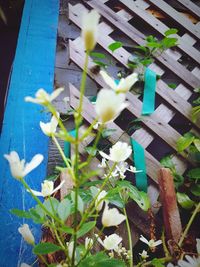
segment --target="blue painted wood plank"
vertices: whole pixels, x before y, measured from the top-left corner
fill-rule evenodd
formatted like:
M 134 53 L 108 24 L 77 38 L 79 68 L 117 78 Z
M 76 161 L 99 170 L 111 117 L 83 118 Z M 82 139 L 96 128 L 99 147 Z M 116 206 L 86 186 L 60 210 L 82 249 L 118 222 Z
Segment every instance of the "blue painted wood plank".
M 0 257 L 1 261 L 0 266 L 5 267 L 11 267 L 20 266 L 20 263 L 25 262 L 31 264 L 34 259 L 31 252 L 32 248 L 24 242 L 17 230 L 19 226 L 25 222 L 31 223 L 10 214 L 9 210 L 13 208 L 26 209 L 30 208 L 34 203 L 27 192 L 24 190 L 19 182 L 11 177 L 7 161 L 3 158 L 3 154 L 15 150 L 19 153 L 20 157 L 30 161 L 35 154 L 40 153 L 44 155 L 45 159 L 42 164 L 29 175 L 26 180 L 32 188 L 40 189 L 40 184 L 45 177 L 46 172 L 48 149 L 48 139 L 41 131 L 39 127 L 39 120 L 45 121 L 49 119 L 46 113 L 39 112 L 42 108 L 33 104 L 24 102 L 24 97 L 29 95 L 33 96 L 38 88 L 44 88 L 50 93 L 53 89 L 56 40 L 59 9 L 59 0 L 26 0 L 24 8 L 13 69 L 3 124 L 2 133 L 0 139 L 0 202 L 0 210 L 1 214 L 0 225 Z M 40 238 L 40 225 L 30 224 L 35 237 Z

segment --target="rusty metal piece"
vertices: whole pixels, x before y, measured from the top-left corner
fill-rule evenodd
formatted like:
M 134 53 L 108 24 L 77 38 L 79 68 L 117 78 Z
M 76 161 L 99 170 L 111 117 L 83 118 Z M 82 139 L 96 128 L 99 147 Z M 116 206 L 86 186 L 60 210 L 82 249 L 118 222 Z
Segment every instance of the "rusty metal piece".
M 162 204 L 163 216 L 165 228 L 167 240 L 174 240 L 177 244 L 179 240 L 182 232 L 182 228 L 179 211 L 177 204 L 176 195 L 174 184 L 173 177 L 170 170 L 166 168 L 161 168 L 159 172 L 158 183 L 159 183 L 160 193 L 161 202 Z

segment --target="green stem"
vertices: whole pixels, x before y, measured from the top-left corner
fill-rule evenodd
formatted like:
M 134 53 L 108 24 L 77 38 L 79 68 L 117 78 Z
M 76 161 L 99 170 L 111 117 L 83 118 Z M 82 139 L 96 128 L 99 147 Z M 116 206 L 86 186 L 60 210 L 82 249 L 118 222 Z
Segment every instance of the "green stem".
M 188 233 L 189 230 L 196 216 L 200 209 L 200 202 L 196 207 L 192 214 L 192 216 L 191 216 L 189 221 L 182 235 L 178 244 L 180 248 L 183 244 L 183 242 Z
M 80 88 L 80 96 L 79 105 L 75 119 L 75 124 L 76 134 L 75 141 L 76 139 L 75 146 L 75 200 L 74 207 L 75 205 L 74 222 L 74 234 L 73 236 L 74 244 L 72 256 L 72 267 L 75 266 L 75 254 L 77 243 L 78 220 L 78 203 L 79 183 L 79 170 L 78 166 L 79 162 L 79 128 L 81 124 L 82 120 L 82 115 L 83 99 L 85 91 L 87 75 L 88 62 L 89 58 L 89 53 L 87 50 L 86 54 L 84 66 L 81 83 Z
M 95 202 L 99 195 L 106 185 L 113 171 L 117 164 L 118 163 L 114 163 L 108 175 L 105 179 L 99 190 L 98 194 L 96 195 L 90 204 L 86 211 L 85 211 L 81 221 L 79 225 L 79 229 L 81 227 L 91 213 L 92 212 L 90 212 L 93 207 L 95 204 Z
M 63 160 L 65 163 L 67 167 L 67 168 L 71 169 L 71 167 L 62 149 L 55 136 L 53 135 L 52 134 L 52 139 L 56 145 L 59 151 L 60 155 L 61 155 Z
M 130 262 L 129 260 L 130 264 L 130 267 L 133 267 L 133 247 L 131 234 L 130 225 L 128 219 L 127 212 L 126 214 L 126 210 L 127 209 L 123 208 L 123 211 L 126 218 L 126 224 L 128 235 L 129 244 L 130 256 Z
M 55 216 L 48 211 L 40 200 L 33 194 L 31 189 L 27 183 L 22 179 L 21 181 L 24 186 L 30 193 L 33 198 L 38 204 L 45 212 L 45 213 L 51 217 L 52 218 L 59 223 L 63 225 L 63 223 Z

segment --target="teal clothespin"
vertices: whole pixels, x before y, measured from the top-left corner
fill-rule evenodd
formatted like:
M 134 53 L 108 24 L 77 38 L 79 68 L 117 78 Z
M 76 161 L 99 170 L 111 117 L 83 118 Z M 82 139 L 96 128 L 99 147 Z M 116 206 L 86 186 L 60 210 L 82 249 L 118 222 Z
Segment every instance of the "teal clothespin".
M 156 73 L 150 69 L 148 68 L 146 68 L 144 80 L 145 80 L 144 90 L 143 101 L 142 111 L 142 115 L 148 115 L 154 112 L 155 108 L 155 102 L 156 84 Z
M 142 146 L 137 142 L 133 139 L 131 137 L 131 143 L 133 151 L 133 159 L 135 166 L 137 170 L 142 170 L 142 172 L 137 172 L 135 173 L 136 181 L 136 185 L 138 189 L 143 191 L 146 192 L 147 192 L 147 180 L 146 167 L 144 150 Z

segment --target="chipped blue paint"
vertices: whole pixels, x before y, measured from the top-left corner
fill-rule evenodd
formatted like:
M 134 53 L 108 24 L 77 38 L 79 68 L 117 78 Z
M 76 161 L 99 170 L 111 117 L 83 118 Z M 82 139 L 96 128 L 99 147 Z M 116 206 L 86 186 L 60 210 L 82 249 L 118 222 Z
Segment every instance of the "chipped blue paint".
M 23 13 L 11 80 L 0 140 L 0 172 L 1 176 L 0 199 L 0 209 L 1 213 L 0 226 L 0 255 L 2 267 L 11 267 L 20 266 L 21 261 L 29 264 L 33 263 L 34 259 L 31 255 L 32 248 L 24 242 L 17 230 L 20 225 L 26 221 L 16 217 L 9 213 L 9 210 L 13 208 L 26 209 L 30 208 L 34 203 L 29 194 L 24 190 L 19 182 L 11 177 L 7 161 L 3 158 L 3 154 L 8 153 L 12 150 L 16 150 L 19 153 L 20 157 L 30 161 L 35 154 L 40 153 L 45 156 L 44 162 L 27 177 L 26 180 L 32 188 L 40 189 L 40 183 L 44 179 L 46 172 L 48 149 L 48 138 L 39 130 L 39 120 L 45 121 L 49 119 L 46 113 L 39 112 L 42 108 L 33 104 L 24 102 L 24 97 L 28 95 L 33 96 L 38 88 L 42 87 L 49 92 L 53 91 L 54 70 L 56 39 L 59 9 L 59 0 L 26 0 Z M 40 238 L 40 225 L 31 224 L 32 231 L 37 240 Z

